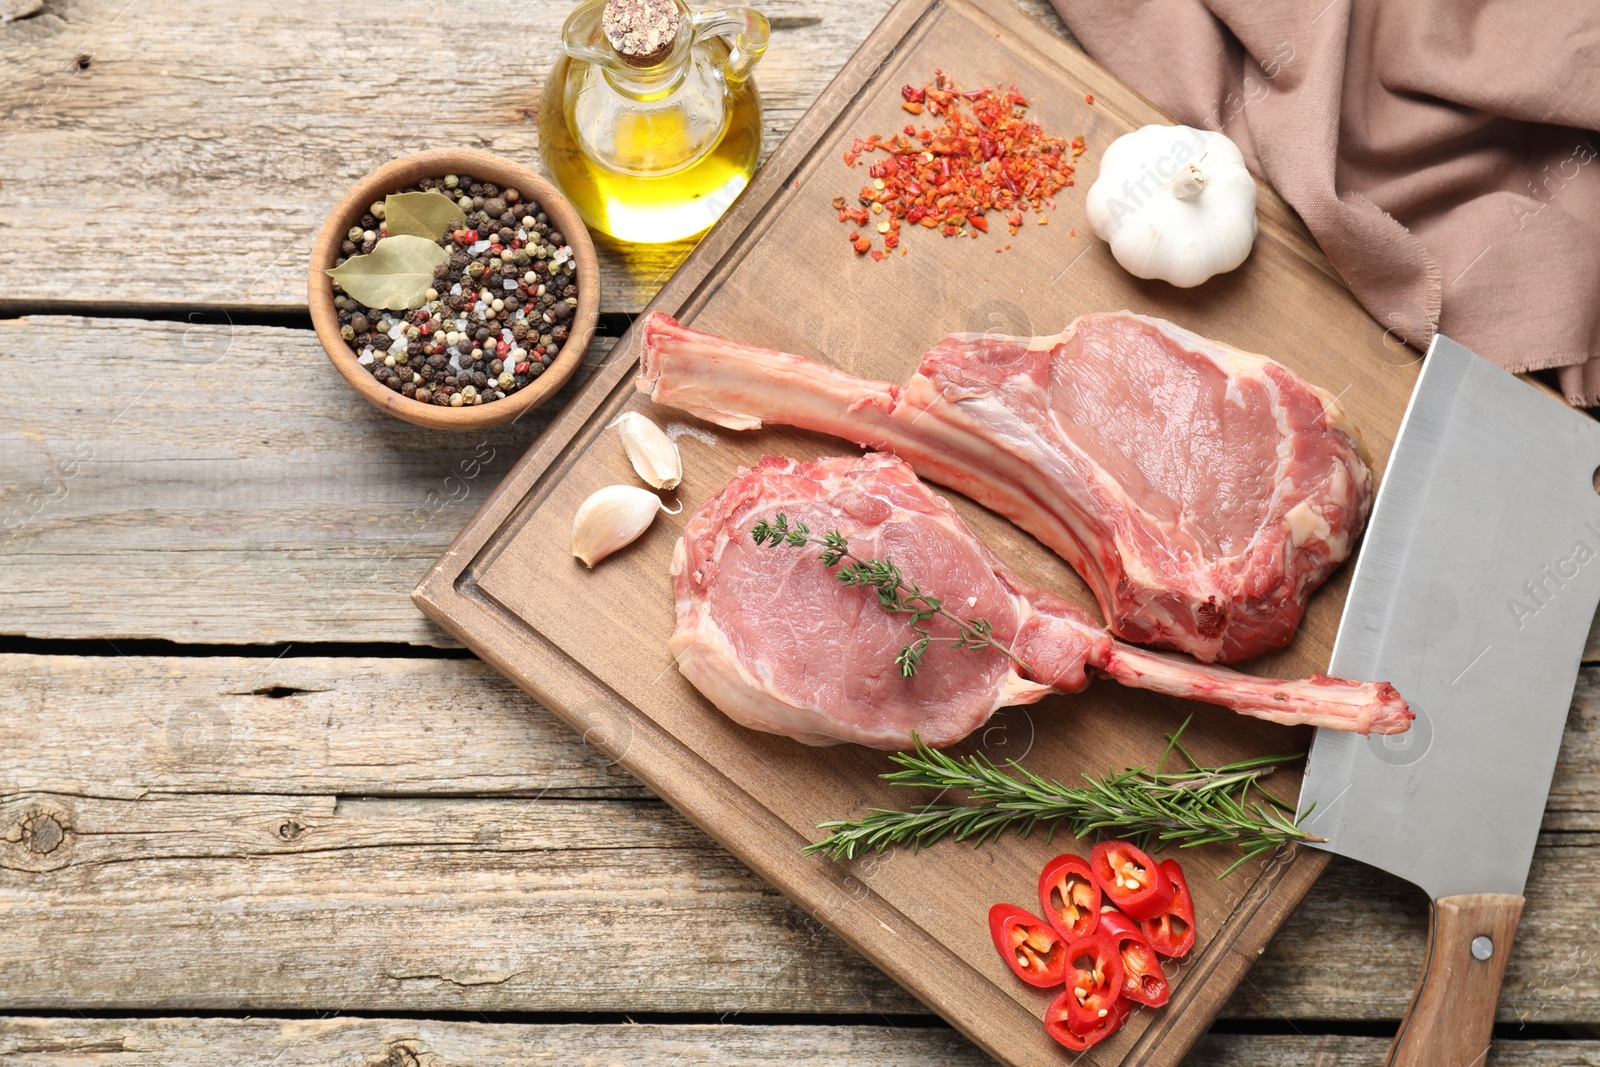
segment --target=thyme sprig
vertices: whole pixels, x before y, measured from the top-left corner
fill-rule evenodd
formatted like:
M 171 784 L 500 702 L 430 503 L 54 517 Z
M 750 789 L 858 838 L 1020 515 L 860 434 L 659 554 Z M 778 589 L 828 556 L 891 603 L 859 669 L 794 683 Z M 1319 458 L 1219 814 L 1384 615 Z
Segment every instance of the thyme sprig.
M 782 511 L 771 520 L 761 520 L 754 525 L 750 534 L 757 545 L 800 547 L 814 545 L 823 548 L 819 558 L 825 568 L 836 568 L 835 578 L 845 585 L 875 590 L 880 608 L 892 614 L 905 614 L 918 639 L 901 647 L 895 661 L 903 678 L 914 676 L 932 639 L 925 623 L 938 616 L 953 623 L 960 635 L 952 640 L 952 648 L 976 651 L 994 647 L 1011 659 L 1025 673 L 1030 668 L 1003 642 L 994 638 L 992 624 L 985 618 L 963 618 L 944 608 L 942 599 L 923 590 L 916 581 L 906 579 L 891 558 L 866 559 L 850 553 L 848 540 L 835 529 L 816 537 L 804 523 L 791 523 Z
M 890 756 L 901 769 L 881 775 L 890 782 L 908 787 L 966 791 L 971 803 L 928 804 L 908 811 L 872 808 L 864 819 L 821 823 L 828 836 L 804 850 L 839 860 L 902 845 L 917 850 L 947 837 L 980 845 L 1012 830 L 1025 837 L 1043 823 L 1051 836 L 1059 825 L 1078 837 L 1101 833 L 1133 839 L 1144 848 L 1152 841 L 1188 847 L 1219 842 L 1234 842 L 1244 853 L 1222 876 L 1254 857 L 1288 842 L 1323 840 L 1299 828 L 1291 806 L 1261 789 L 1260 782 L 1280 765 L 1301 758 L 1301 754 L 1270 755 L 1212 767 L 1199 765 L 1179 743 L 1180 728 L 1154 772 L 1142 766 L 1099 778 L 1085 774 L 1086 786 L 1072 787 L 1036 775 L 1011 759 L 1003 771 L 982 754 L 954 758 L 917 740 L 914 751 Z M 1167 756 L 1175 749 L 1190 765 L 1187 771 L 1163 771 Z

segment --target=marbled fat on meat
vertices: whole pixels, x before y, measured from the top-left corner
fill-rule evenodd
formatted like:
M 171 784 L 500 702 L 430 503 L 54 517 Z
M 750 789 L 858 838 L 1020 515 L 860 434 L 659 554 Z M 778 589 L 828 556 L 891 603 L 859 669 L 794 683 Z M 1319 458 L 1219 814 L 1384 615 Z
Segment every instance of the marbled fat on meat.
M 810 360 L 693 331 L 658 313 L 646 321 L 639 388 L 654 399 L 731 429 L 754 429 L 769 421 L 827 433 L 905 458 L 921 474 L 1002 514 L 1060 553 L 1090 583 L 1113 633 L 1129 641 L 1183 650 L 1204 662 L 1232 662 L 1281 647 L 1294 636 L 1309 595 L 1350 552 L 1371 507 L 1372 475 L 1359 435 L 1334 398 L 1271 360 L 1207 340 L 1162 320 L 1122 312 L 1081 316 L 1058 335 L 1030 338 L 956 334 L 932 348 L 906 386 L 854 378 Z
M 1403 732 L 1413 718 L 1403 699 L 1386 683 L 1356 683 L 1319 676 L 1305 681 L 1268 680 L 1122 644 L 1077 607 L 1022 583 L 902 461 L 889 455 L 871 454 L 804 462 L 772 456 L 737 476 L 690 519 L 673 559 L 677 626 L 669 645 L 683 674 L 717 707 L 746 726 L 820 745 L 848 741 L 883 749 L 906 749 L 916 735 L 932 745 L 948 745 L 966 736 L 1000 707 L 1035 702 L 1050 692 L 1079 692 L 1099 673 L 1131 686 L 1221 705 L 1276 722 L 1380 733 Z M 894 661 L 901 647 L 914 638 L 905 616 L 883 612 L 873 590 L 844 586 L 820 563 L 816 546 L 757 546 L 749 531 L 780 513 L 818 535 L 837 529 L 857 558 L 891 558 L 905 576 L 965 617 L 981 617 L 1026 666 L 1025 671 L 998 649 L 954 649 L 955 626 L 938 617 L 926 624 L 934 639 L 917 674 L 904 679 Z

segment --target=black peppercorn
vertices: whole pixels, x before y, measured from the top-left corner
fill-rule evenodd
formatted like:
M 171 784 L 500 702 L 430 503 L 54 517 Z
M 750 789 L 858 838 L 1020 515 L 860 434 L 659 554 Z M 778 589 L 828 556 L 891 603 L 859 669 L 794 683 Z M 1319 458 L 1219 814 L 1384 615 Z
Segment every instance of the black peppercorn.
M 351 241 L 347 239 L 341 242 L 340 249 L 345 256 L 349 256 L 355 254 L 357 246 Z
M 559 231 L 551 230 L 548 235 L 550 243 L 559 246 L 565 244 L 562 235 Z
M 417 386 L 411 382 L 405 382 L 402 386 L 400 390 L 404 396 L 411 397 L 415 397 L 417 390 Z
M 551 331 L 551 335 L 554 341 L 558 342 L 565 342 L 569 335 L 569 329 L 567 325 L 563 324 L 554 326 Z
M 553 305 L 551 309 L 551 317 L 553 321 L 558 323 L 566 320 L 572 316 L 573 312 L 573 307 L 564 300 Z

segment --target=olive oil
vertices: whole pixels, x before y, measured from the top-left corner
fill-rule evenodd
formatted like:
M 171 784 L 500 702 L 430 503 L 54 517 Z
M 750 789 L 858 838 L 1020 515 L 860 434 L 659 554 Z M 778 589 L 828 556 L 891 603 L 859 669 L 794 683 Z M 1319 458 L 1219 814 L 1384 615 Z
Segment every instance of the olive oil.
M 760 96 L 748 74 L 766 47 L 766 21 L 757 13 L 743 9 L 695 14 L 677 2 L 682 21 L 672 23 L 676 34 L 648 60 L 625 56 L 608 42 L 599 20 L 617 0 L 591 0 L 572 14 L 563 33 L 567 53 L 556 65 L 544 90 L 539 113 L 541 152 L 547 171 L 591 228 L 631 242 L 665 242 L 693 236 L 713 224 L 749 183 L 759 160 L 762 133 Z
M 685 121 L 677 112 L 622 112 L 611 133 L 620 164 L 584 152 L 575 134 L 565 91 L 571 59 L 564 57 L 556 67 L 541 104 L 539 127 L 542 157 L 553 179 L 592 228 L 632 242 L 666 242 L 694 235 L 713 224 L 747 185 L 756 168 L 761 150 L 761 104 L 753 81 L 747 81 L 729 94 L 723 125 L 707 151 L 692 160 L 674 160 L 672 148 L 686 141 Z

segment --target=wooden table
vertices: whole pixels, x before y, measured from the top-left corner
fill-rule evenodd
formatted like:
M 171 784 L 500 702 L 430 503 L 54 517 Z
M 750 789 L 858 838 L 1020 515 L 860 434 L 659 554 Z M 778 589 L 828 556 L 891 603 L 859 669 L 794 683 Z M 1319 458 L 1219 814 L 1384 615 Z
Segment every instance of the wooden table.
M 536 160 L 533 108 L 567 0 L 461 6 L 398 0 L 378 6 L 287 0 L 157 5 L 126 0 L 0 0 L 0 85 L 0 376 L 12 401 L 0 430 L 0 1065 L 421 1064 L 978 1064 L 983 1057 L 886 979 L 430 624 L 407 599 L 412 584 L 541 428 L 547 415 L 479 435 L 448 436 L 408 427 L 369 408 L 339 382 L 317 346 L 303 305 L 304 263 L 321 215 L 351 179 L 401 152 L 453 142 Z M 1419 891 L 1357 865 L 1337 861 L 1241 988 L 1195 1063 L 1375 1063 L 1404 1005 L 1420 962 L 1427 907 Z M 1504 996 L 1494 1063 L 1600 1064 L 1596 883 L 1600 883 L 1600 668 L 1582 675 Z M 771 149 L 886 9 L 886 0 L 769 0 L 774 43 L 760 70 Z M 606 328 L 614 338 L 688 250 L 604 248 Z M 1044 0 L 1024 5 L 1059 28 Z

